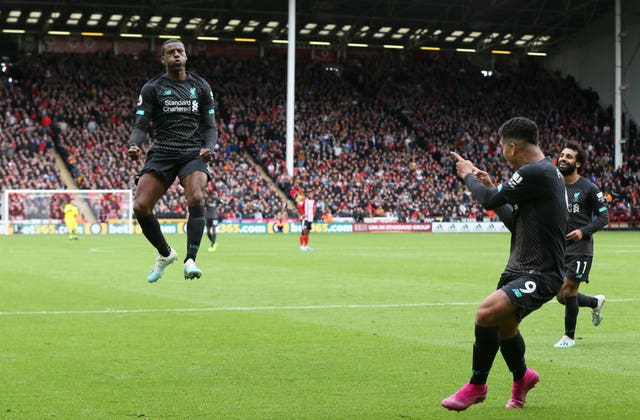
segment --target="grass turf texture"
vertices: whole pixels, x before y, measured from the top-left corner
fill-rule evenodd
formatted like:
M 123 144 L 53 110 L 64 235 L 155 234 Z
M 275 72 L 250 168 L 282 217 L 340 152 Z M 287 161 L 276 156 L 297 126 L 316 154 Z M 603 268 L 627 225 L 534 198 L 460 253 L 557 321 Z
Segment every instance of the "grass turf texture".
M 168 236 L 181 257 L 155 285 L 145 282 L 155 257 L 143 236 L 95 236 L 69 242 L 65 236 L 1 236 L 0 307 L 0 418 L 183 419 L 189 418 L 338 419 L 448 418 L 456 415 L 440 407 L 440 401 L 469 380 L 474 315 L 477 304 L 493 290 L 508 255 L 507 234 L 316 234 L 311 237 L 312 252 L 299 252 L 297 235 L 220 235 L 218 252 L 208 253 L 206 237 L 197 262 L 205 274 L 201 280 L 184 281 L 181 264 L 186 236 Z M 527 364 L 540 372 L 542 378 L 522 411 L 503 408 L 510 395 L 511 377 L 499 353 L 489 380 L 489 396 L 483 404 L 473 406 L 459 416 L 476 419 L 523 418 L 636 418 L 640 371 L 637 347 L 640 340 L 640 297 L 637 262 L 640 257 L 640 234 L 631 232 L 598 232 L 591 282 L 580 290 L 589 294 L 606 293 L 605 319 L 597 329 L 591 325 L 590 310 L 583 308 L 579 315 L 576 346 L 565 350 L 552 347 L 563 334 L 564 308 L 553 301 L 524 320 L 521 329 L 527 343 Z

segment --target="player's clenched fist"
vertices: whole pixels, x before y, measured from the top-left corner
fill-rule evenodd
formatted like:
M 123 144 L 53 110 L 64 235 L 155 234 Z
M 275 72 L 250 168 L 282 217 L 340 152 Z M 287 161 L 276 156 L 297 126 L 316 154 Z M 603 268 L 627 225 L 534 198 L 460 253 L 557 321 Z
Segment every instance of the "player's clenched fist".
M 200 150 L 199 155 L 205 163 L 209 162 L 212 158 L 212 154 L 211 150 L 207 148 L 204 148 Z
M 138 160 L 138 159 L 140 156 L 141 149 L 137 146 L 135 145 L 131 145 L 128 150 L 127 153 L 129 158 L 134 161 Z

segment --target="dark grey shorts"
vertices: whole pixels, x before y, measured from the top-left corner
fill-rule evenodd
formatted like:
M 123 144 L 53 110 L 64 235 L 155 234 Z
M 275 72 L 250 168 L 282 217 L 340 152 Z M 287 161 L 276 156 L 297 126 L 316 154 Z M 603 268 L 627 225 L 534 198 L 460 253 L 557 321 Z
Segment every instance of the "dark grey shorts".
M 147 154 L 147 159 L 138 176 L 138 178 L 146 173 L 153 172 L 161 179 L 167 190 L 172 184 L 177 176 L 181 180 L 188 175 L 196 171 L 201 171 L 206 173 L 210 181 L 211 179 L 208 164 L 203 161 L 198 152 L 192 152 L 180 154 L 160 151 L 150 149 Z
M 540 274 L 512 273 L 503 273 L 497 288 L 505 292 L 513 304 L 518 305 L 518 310 L 517 317 L 519 322 L 530 313 L 538 309 L 545 303 L 554 298 L 562 285 L 562 279 L 558 276 L 548 276 Z
M 593 256 L 577 255 L 565 255 L 565 277 L 576 281 L 577 282 L 582 282 L 589 283 L 589 274 L 592 264 Z

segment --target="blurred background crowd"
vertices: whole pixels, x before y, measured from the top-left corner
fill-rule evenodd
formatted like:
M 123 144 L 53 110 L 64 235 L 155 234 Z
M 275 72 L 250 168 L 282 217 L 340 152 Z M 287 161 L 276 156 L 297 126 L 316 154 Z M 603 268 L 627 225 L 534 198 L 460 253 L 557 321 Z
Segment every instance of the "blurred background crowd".
M 600 108 L 596 93 L 580 88 L 574 80 L 546 70 L 532 61 L 497 64 L 489 77 L 461 56 L 425 55 L 404 60 L 351 59 L 338 66 L 307 61 L 297 65 L 294 170 L 292 177 L 286 172 L 286 59 L 279 57 L 256 59 L 190 57 L 188 70 L 204 76 L 212 86 L 218 110 L 219 141 L 211 167 L 210 199 L 218 200 L 224 219 L 260 219 L 293 217 L 289 191 L 295 185 L 314 193 L 318 207 L 317 216 L 345 217 L 358 221 L 382 215 L 404 221 L 422 221 L 493 218 L 473 200 L 456 174 L 449 151 L 456 151 L 490 173 L 495 183 L 508 178 L 512 171 L 502 159 L 497 129 L 510 117 L 524 115 L 538 122 L 542 149 L 555 161 L 566 141 L 579 141 L 588 152 L 589 162 L 580 173 L 599 186 L 610 200 L 611 222 L 622 221 L 638 224 L 640 220 L 640 150 L 631 146 L 624 153 L 625 165 L 615 170 L 612 111 Z M 129 161 L 126 152 L 135 116 L 135 102 L 144 81 L 164 70 L 155 56 L 46 54 L 19 57 L 0 82 L 0 189 L 131 189 L 142 163 Z M 165 218 L 186 218 L 186 203 L 177 181 L 156 207 L 156 215 Z M 64 161 L 70 180 L 56 168 L 56 153 Z M 13 217 L 20 217 L 20 205 L 10 208 Z M 637 127 L 631 122 L 631 135 L 637 136 Z

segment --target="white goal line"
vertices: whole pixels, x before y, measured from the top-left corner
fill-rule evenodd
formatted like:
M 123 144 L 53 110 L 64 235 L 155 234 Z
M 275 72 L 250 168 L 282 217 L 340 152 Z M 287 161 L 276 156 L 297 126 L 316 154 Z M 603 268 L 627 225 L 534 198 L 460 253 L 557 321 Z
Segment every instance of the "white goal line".
M 115 309 L 79 310 L 43 311 L 4 311 L 0 312 L 0 316 L 25 315 L 72 315 L 95 314 L 163 313 L 190 312 L 235 312 L 297 310 L 352 309 L 402 308 L 425 307 L 462 306 L 475 305 L 479 305 L 480 302 L 446 302 L 442 303 L 417 303 L 363 304 L 325 305 L 283 306 L 230 307 L 177 308 L 135 309 Z M 634 298 L 626 299 L 607 299 L 607 302 L 638 302 L 640 299 Z

